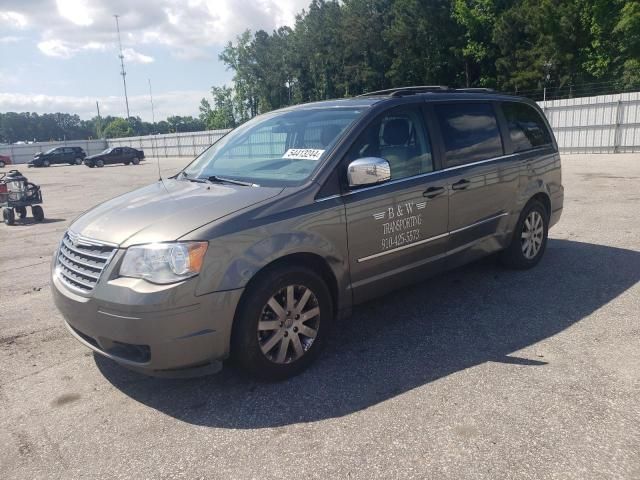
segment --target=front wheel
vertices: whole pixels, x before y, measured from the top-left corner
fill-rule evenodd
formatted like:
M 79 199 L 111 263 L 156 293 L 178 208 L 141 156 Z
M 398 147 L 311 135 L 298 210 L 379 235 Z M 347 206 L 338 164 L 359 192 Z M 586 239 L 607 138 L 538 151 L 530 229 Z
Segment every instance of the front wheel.
M 333 301 L 324 280 L 314 272 L 301 267 L 279 267 L 260 276 L 247 290 L 235 318 L 232 338 L 231 355 L 243 368 L 255 377 L 268 380 L 279 380 L 294 376 L 306 369 L 315 359 L 323 347 L 333 320 Z
M 13 208 L 4 208 L 3 211 L 3 220 L 6 225 L 14 225 L 15 223 L 15 214 Z
M 41 206 L 37 205 L 31 207 L 32 213 L 33 216 L 36 222 L 42 222 L 44 219 L 44 212 Z
M 513 235 L 510 245 L 503 251 L 500 258 L 502 263 L 508 267 L 518 269 L 526 269 L 531 268 L 539 262 L 543 255 L 546 247 L 548 232 L 548 214 L 545 208 L 540 202 L 533 200 L 526 205 L 521 214 L 515 229 Z
M 50 162 L 49 160 L 45 160 L 42 162 L 42 166 L 44 167 L 48 167 L 50 166 Z

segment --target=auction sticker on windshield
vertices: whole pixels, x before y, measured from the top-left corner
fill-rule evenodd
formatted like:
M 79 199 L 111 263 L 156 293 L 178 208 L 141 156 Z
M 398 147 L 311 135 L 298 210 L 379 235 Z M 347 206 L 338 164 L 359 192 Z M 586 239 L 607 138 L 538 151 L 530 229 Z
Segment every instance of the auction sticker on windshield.
M 319 160 L 325 150 L 319 149 L 288 149 L 284 154 L 282 158 L 287 159 L 312 160 Z

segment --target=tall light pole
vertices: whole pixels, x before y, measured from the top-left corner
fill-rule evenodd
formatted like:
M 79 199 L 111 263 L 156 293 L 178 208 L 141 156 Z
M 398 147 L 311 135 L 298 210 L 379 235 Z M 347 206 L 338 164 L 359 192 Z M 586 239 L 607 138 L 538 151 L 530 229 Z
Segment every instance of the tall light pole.
M 130 117 L 128 101 L 126 81 L 126 74 L 124 64 L 124 57 L 123 53 L 120 33 L 119 26 L 119 15 L 115 14 L 114 17 L 115 17 L 117 33 L 119 46 L 119 56 L 121 64 L 121 73 L 123 81 L 124 92 L 126 107 L 127 117 L 127 121 Z

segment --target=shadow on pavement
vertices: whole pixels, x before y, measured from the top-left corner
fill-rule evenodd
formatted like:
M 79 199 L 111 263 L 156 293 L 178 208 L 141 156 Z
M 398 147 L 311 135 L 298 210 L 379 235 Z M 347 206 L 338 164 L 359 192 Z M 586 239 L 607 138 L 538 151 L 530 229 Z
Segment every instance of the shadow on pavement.
M 284 382 L 268 384 L 252 381 L 228 366 L 219 375 L 195 379 L 175 380 L 151 378 L 129 371 L 98 355 L 94 358 L 98 368 L 113 385 L 139 402 L 188 423 L 225 428 L 264 428 L 343 416 L 369 407 L 407 391 L 464 369 L 489 361 L 517 364 L 527 368 L 546 368 L 543 359 L 520 358 L 512 353 L 559 333 L 614 299 L 640 280 L 640 252 L 580 242 L 550 239 L 545 257 L 537 267 L 528 271 L 506 271 L 488 259 L 418 284 L 357 308 L 352 318 L 338 326 L 331 344 L 311 369 L 297 377 Z

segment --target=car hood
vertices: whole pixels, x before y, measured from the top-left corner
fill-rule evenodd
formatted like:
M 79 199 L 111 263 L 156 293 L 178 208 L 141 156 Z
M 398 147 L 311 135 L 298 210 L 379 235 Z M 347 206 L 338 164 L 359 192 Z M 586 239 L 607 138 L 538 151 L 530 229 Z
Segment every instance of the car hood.
M 129 245 L 176 240 L 197 228 L 245 208 L 273 197 L 282 192 L 283 188 L 252 187 L 223 184 L 196 183 L 185 180 L 167 179 L 128 193 L 105 202 L 86 212 L 72 223 L 70 230 L 85 237 L 115 244 L 125 247 Z

